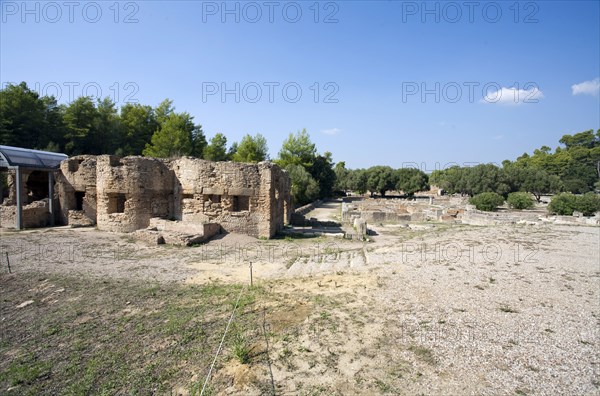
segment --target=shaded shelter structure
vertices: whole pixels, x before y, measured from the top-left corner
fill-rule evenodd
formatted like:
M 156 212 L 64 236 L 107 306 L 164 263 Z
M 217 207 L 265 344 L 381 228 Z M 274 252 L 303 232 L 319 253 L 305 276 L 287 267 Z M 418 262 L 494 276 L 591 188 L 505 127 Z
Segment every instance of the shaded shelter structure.
M 9 171 L 8 184 L 14 183 L 14 189 L 9 189 L 9 200 L 15 202 L 15 229 L 23 229 L 23 205 L 26 198 L 31 196 L 31 201 L 37 201 L 41 199 L 48 198 L 47 202 L 49 215 L 47 220 L 53 225 L 55 216 L 54 193 L 54 172 L 59 171 L 61 162 L 69 157 L 65 154 L 0 145 L 0 171 Z M 0 182 L 0 200 L 4 199 L 4 193 Z M 10 195 L 10 191 L 14 191 L 14 196 Z

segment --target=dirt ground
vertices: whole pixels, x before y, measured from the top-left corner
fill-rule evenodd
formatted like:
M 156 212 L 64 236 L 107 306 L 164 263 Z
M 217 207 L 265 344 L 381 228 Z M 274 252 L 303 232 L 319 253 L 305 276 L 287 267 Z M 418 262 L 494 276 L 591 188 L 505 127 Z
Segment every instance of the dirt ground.
M 600 227 L 543 225 L 510 225 L 481 227 L 461 225 L 431 224 L 410 228 L 387 225 L 368 225 L 376 233 L 371 242 L 358 242 L 328 237 L 263 240 L 229 234 L 197 247 L 148 246 L 125 235 L 86 229 L 60 228 L 1 233 L 2 255 L 8 251 L 14 278 L 32 273 L 80 279 L 91 284 L 108 280 L 187 287 L 219 284 L 232 285 L 249 284 L 251 264 L 254 284 L 262 290 L 247 310 L 256 317 L 246 324 L 247 339 L 251 340 L 251 358 L 244 362 L 233 357 L 227 344 L 211 380 L 213 394 L 440 394 L 573 394 L 594 395 L 600 392 Z M 7 329 L 11 318 L 38 303 L 34 297 L 28 308 L 28 293 L 13 290 L 9 298 L 2 299 L 0 325 Z M 214 348 L 205 351 L 204 365 L 184 368 L 190 373 L 189 381 L 171 389 L 171 393 L 198 394 L 194 383 L 202 383 L 220 336 L 214 336 Z M 337 209 L 335 205 L 306 216 L 334 220 Z M 4 255 L 1 262 L 3 290 L 9 281 Z M 5 363 L 15 358 L 6 344 L 0 352 Z M 214 329 L 224 329 L 228 318 L 225 308 Z M 0 394 L 12 387 L 0 380 Z M 20 393 L 28 384 L 20 383 L 15 389 Z

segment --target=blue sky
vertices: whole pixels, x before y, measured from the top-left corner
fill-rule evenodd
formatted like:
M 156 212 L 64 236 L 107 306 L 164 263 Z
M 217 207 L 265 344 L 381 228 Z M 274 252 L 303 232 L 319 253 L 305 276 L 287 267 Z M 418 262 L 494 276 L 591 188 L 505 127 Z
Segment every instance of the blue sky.
M 232 143 L 246 134 L 263 133 L 274 158 L 287 134 L 306 128 L 320 151 L 332 151 L 334 161 L 345 161 L 350 169 L 381 164 L 397 167 L 417 165 L 427 171 L 457 163 L 502 162 L 544 145 L 556 147 L 561 135 L 600 128 L 600 10 L 599 1 L 473 2 L 348 1 L 332 2 L 298 1 L 216 2 L 188 1 L 86 2 L 41 2 L 1 1 L 0 82 L 26 82 L 43 93 L 54 94 L 64 103 L 81 94 L 111 96 L 119 105 L 132 100 L 155 106 L 166 97 L 173 100 L 177 110 L 191 113 L 209 138 L 222 131 Z

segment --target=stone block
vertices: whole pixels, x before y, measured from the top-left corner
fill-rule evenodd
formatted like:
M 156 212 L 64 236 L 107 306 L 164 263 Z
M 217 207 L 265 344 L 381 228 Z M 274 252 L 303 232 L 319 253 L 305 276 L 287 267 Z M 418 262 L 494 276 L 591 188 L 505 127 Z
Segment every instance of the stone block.
M 221 187 L 203 187 L 202 190 L 202 194 L 207 195 L 223 195 L 225 190 Z
M 364 219 L 360 218 L 355 218 L 353 226 L 357 235 L 362 239 L 366 238 L 367 232 L 367 223 Z
M 253 196 L 254 194 L 254 189 L 250 188 L 238 188 L 232 187 L 228 189 L 228 195 L 233 196 Z

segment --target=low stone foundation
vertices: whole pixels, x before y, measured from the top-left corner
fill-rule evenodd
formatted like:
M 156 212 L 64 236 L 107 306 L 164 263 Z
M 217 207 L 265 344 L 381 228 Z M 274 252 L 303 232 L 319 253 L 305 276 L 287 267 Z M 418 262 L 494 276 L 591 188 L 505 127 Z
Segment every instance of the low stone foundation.
M 600 213 L 596 213 L 594 217 L 586 217 L 576 214 L 572 216 L 556 216 L 548 215 L 545 211 L 535 210 L 529 211 L 525 210 L 521 211 L 505 211 L 491 212 L 479 211 L 472 205 L 467 205 L 465 211 L 462 215 L 461 220 L 464 224 L 485 226 L 488 225 L 513 224 L 540 224 L 544 223 L 565 224 L 600 225 Z
M 305 218 L 305 214 L 306 214 L 313 210 L 324 201 L 320 200 L 317 200 L 306 205 L 300 207 L 294 210 L 294 211 L 291 215 L 290 224 L 296 226 L 306 226 L 311 224 L 310 220 Z
M 69 210 L 67 213 L 68 223 L 72 228 L 81 227 L 87 227 L 92 226 L 95 224 L 93 220 L 89 218 L 89 216 L 82 210 Z
M 23 206 L 22 211 L 22 224 L 24 228 L 47 227 L 50 223 L 49 203 L 48 199 L 43 199 Z M 6 206 L 0 206 L 0 227 L 10 228 L 14 228 L 16 225 L 17 209 L 17 205 Z
M 182 246 L 189 246 L 206 242 L 221 232 L 221 226 L 215 223 L 197 224 L 189 224 L 178 221 L 171 221 L 153 217 L 150 221 L 150 226 L 146 229 L 138 230 L 133 233 L 134 237 L 154 245 L 159 244 L 170 244 Z
M 462 223 L 472 225 L 489 225 L 512 224 L 522 221 L 526 221 L 535 222 L 539 220 L 539 213 L 530 213 L 524 212 L 520 213 L 502 212 L 486 212 L 473 209 L 466 210 L 461 219 Z
M 369 223 L 396 223 L 405 224 L 411 222 L 439 221 L 450 222 L 455 222 L 459 220 L 464 210 L 464 199 L 458 198 L 435 198 L 435 204 L 429 204 L 434 199 L 424 202 L 393 198 L 389 199 L 375 198 L 360 200 L 348 200 L 344 199 L 342 203 L 342 222 L 349 224 L 353 224 L 354 218 L 358 217 L 365 220 Z

